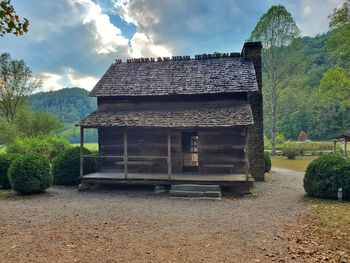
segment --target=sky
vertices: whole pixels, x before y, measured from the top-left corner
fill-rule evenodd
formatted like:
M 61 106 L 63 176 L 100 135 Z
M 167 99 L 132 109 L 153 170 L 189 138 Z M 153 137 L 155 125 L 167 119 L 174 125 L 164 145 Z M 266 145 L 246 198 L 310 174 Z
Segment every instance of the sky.
M 19 17 L 26 17 L 30 22 L 29 32 L 23 36 L 19 37 L 8 35 L 0 38 L 0 53 L 9 52 L 13 59 L 23 59 L 36 76 L 40 77 L 43 81 L 42 91 L 55 90 L 67 87 L 79 87 L 91 90 L 113 61 L 118 58 L 125 60 L 132 57 L 153 57 L 179 55 L 190 55 L 219 52 L 239 52 L 262 15 L 273 5 L 283 4 L 292 15 L 301 31 L 302 36 L 314 36 L 328 31 L 328 16 L 333 10 L 342 4 L 343 0 L 206 0 L 11 0 Z

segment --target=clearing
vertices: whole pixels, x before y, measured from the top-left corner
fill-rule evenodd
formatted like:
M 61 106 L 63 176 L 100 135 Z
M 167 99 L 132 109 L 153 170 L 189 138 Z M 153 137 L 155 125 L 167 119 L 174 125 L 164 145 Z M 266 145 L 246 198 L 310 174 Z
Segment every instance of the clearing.
M 255 262 L 269 262 L 273 259 L 290 261 L 291 256 L 288 252 L 287 238 L 284 234 L 285 225 L 295 220 L 298 214 L 305 211 L 304 196 L 301 173 L 292 172 L 287 175 L 280 173 L 269 175 L 266 183 L 257 183 L 253 196 L 241 198 L 235 197 L 224 191 L 223 201 L 206 200 L 172 199 L 166 195 L 154 195 L 151 189 L 143 188 L 121 189 L 98 189 L 85 192 L 77 192 L 75 188 L 61 187 L 54 187 L 44 194 L 29 196 L 18 196 L 8 193 L 2 196 L 0 211 L 0 258 L 5 262 L 170 262 Z
M 291 160 L 288 159 L 284 156 L 273 156 L 271 157 L 272 165 L 273 167 L 277 167 L 289 169 L 296 171 L 303 172 L 305 171 L 310 162 L 317 158 L 317 156 L 299 156 L 295 158 L 297 159 Z

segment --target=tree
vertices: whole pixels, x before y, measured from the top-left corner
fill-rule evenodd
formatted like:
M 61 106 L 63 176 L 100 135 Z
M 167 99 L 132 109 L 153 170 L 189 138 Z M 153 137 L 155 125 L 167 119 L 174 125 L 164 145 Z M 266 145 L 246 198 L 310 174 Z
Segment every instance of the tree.
M 323 103 L 330 103 L 331 105 L 335 105 L 339 104 L 343 109 L 350 108 L 350 78 L 349 74 L 342 68 L 338 66 L 335 66 L 328 69 L 321 80 L 319 90 L 322 100 L 323 98 Z
M 334 9 L 332 14 L 330 16 L 329 14 L 330 23 L 330 27 L 333 28 L 337 28 L 341 27 L 350 23 L 350 0 L 345 0 L 345 1 L 341 7 L 337 9 L 337 8 Z
M 14 120 L 16 115 L 19 108 L 24 105 L 26 99 L 33 91 L 41 86 L 41 80 L 36 78 L 32 76 L 32 71 L 28 68 L 23 60 L 12 60 L 12 59 L 9 53 L 3 53 L 0 57 L 0 113 L 2 113 L 7 121 L 7 122 L 12 123 Z
M 329 40 L 327 44 L 328 49 L 333 57 L 338 57 L 343 58 L 341 57 L 350 58 L 350 0 L 346 0 L 340 8 L 334 9 L 332 14 L 329 16 L 330 22 L 329 24 L 332 29 L 334 29 L 334 34 Z
M 306 132 L 305 131 L 301 131 L 298 136 L 298 140 L 304 142 L 307 140 L 308 140 L 308 136 Z
M 285 52 L 285 48 L 293 43 L 295 39 L 299 36 L 300 32 L 294 20 L 289 12 L 281 5 L 276 6 L 272 6 L 260 19 L 252 33 L 250 39 L 252 41 L 261 41 L 263 45 L 262 58 L 263 58 L 264 86 L 264 92 L 269 103 L 269 108 L 268 110 L 271 117 L 271 152 L 273 156 L 276 152 L 277 115 L 278 106 L 279 88 L 285 85 L 292 65 L 285 63 L 286 57 L 294 53 Z
M 11 4 L 11 0 L 1 0 L 0 3 L 0 36 L 4 36 L 5 34 L 10 33 L 17 35 L 17 36 L 22 35 L 28 31 L 29 23 L 29 21 L 25 18 L 23 19 L 24 21 L 21 20 L 17 14 L 16 16 L 16 12 L 14 8 Z
M 19 111 L 15 120 L 14 123 L 17 129 L 17 134 L 22 137 L 33 137 L 37 136 L 53 134 L 63 128 L 63 123 L 55 116 L 48 112 L 33 111 L 28 107 L 22 107 Z

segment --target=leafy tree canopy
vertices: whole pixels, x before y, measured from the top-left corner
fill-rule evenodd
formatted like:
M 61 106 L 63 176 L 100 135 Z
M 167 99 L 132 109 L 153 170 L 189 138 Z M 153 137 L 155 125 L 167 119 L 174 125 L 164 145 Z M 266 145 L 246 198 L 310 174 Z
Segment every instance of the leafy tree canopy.
M 3 53 L 0 57 L 0 114 L 2 114 L 7 122 L 12 123 L 15 118 L 19 108 L 25 104 L 26 99 L 33 91 L 41 86 L 41 80 L 33 76 L 32 72 L 23 60 L 13 60 L 9 53 Z
M 18 36 L 22 35 L 28 31 L 29 23 L 29 22 L 25 17 L 22 21 L 11 4 L 11 0 L 1 0 L 0 3 L 0 36 L 4 36 L 6 34 L 10 33 Z

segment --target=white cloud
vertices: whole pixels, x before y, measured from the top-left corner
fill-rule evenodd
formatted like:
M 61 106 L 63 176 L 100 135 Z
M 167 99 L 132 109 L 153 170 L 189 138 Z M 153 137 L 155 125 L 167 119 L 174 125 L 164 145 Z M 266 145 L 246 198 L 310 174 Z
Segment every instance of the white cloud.
M 67 71 L 66 75 L 71 85 L 70 86 L 80 87 L 86 89 L 86 90 L 90 90 L 95 86 L 99 79 L 91 76 L 83 76 L 77 73 L 75 70 L 71 69 L 67 69 Z
M 83 24 L 91 24 L 95 31 L 95 40 L 100 44 L 95 49 L 97 53 L 109 53 L 118 51 L 118 46 L 124 47 L 128 45 L 129 40 L 121 35 L 121 30 L 111 23 L 108 15 L 103 14 L 100 6 L 88 0 L 81 0 L 87 7 L 87 11 L 84 15 Z
M 172 54 L 169 48 L 166 47 L 161 45 L 155 45 L 152 40 L 143 33 L 140 33 L 136 32 L 133 36 L 131 40 L 132 54 L 133 57 L 159 57 L 157 56 L 164 57 L 170 57 Z
M 58 82 L 64 77 L 54 73 L 44 72 L 40 74 L 40 78 L 42 79 L 42 87 L 45 91 L 52 90 L 57 90 L 63 88 L 61 84 Z
M 332 13 L 333 9 L 339 6 L 343 3 L 343 0 L 324 0 L 320 1 L 310 0 L 301 0 L 298 4 L 298 8 L 294 11 L 295 13 L 296 21 L 302 32 L 302 36 L 314 36 L 328 31 L 329 27 L 329 23 L 328 16 Z

